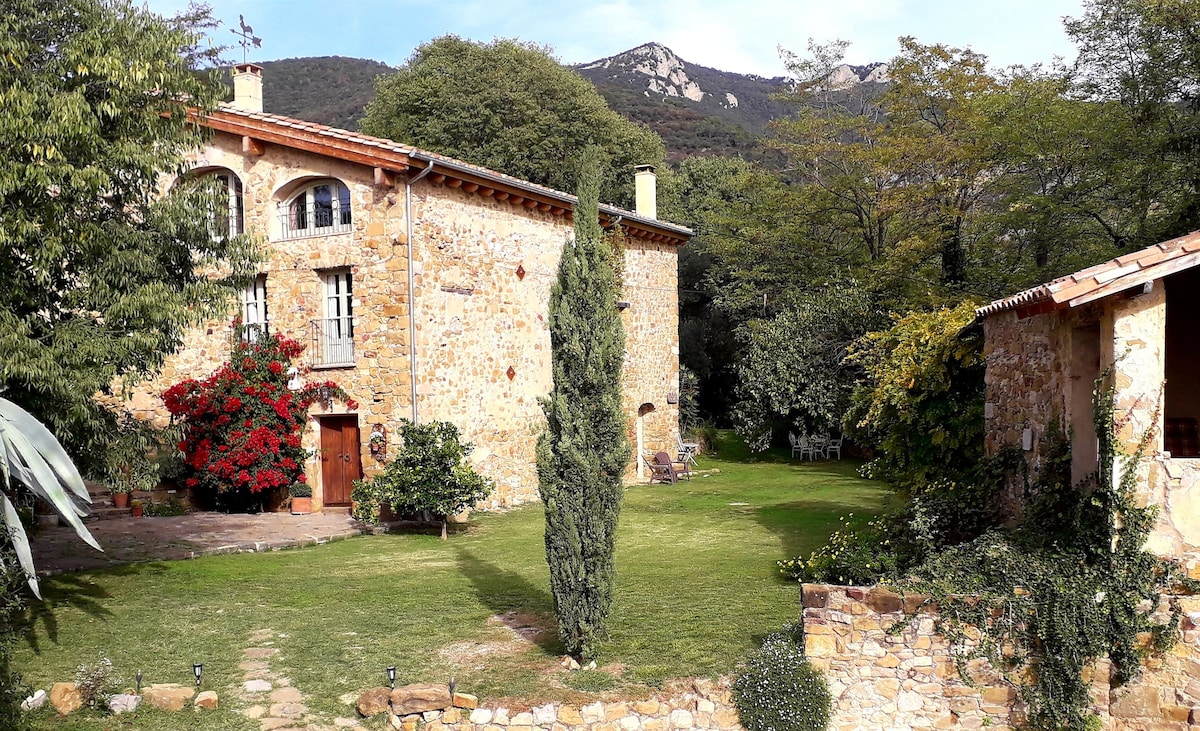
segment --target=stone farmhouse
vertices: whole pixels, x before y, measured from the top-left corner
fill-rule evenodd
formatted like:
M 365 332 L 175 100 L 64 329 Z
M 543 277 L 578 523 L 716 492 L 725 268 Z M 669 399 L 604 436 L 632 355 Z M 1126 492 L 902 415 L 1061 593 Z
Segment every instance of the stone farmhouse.
M 1097 469 L 1097 444 L 1091 405 L 1094 382 L 1104 372 L 1112 373 L 1119 440 L 1128 454 L 1147 433 L 1153 434 L 1139 480 L 1141 499 L 1159 506 L 1159 517 L 1148 546 L 1156 553 L 1184 560 L 1190 574 L 1200 577 L 1200 341 L 1196 329 L 1200 314 L 1200 232 L 1195 232 L 1081 271 L 994 302 L 977 310 L 985 331 L 986 385 L 986 450 L 992 454 L 1012 445 L 1022 450 L 1032 471 L 1038 467 L 1046 431 L 1054 419 L 1070 429 L 1073 479 L 1082 479 Z
M 262 68 L 245 63 L 234 69 L 235 101 L 196 121 L 212 130 L 212 138 L 192 159 L 194 173 L 216 176 L 228 190 L 230 232 L 251 234 L 266 242 L 268 254 L 260 273 L 236 305 L 246 339 L 277 332 L 306 343 L 307 379 L 336 380 L 358 404 L 353 411 L 336 402 L 325 411 L 316 406 L 302 442 L 313 454 L 305 468 L 317 509 L 350 505 L 351 481 L 381 468 L 369 444 L 374 432 L 388 439 L 399 419 L 452 421 L 475 446 L 474 466 L 497 483 L 491 507 L 512 505 L 537 498 L 534 444 L 545 423 L 538 399 L 552 388 L 547 302 L 564 241 L 572 234 L 575 197 L 489 170 L 386 140 L 262 112 Z M 637 211 L 601 205 L 601 225 L 623 229 L 625 240 L 622 307 L 627 343 L 622 384 L 630 438 L 638 454 L 675 448 L 678 423 L 677 247 L 689 240 L 689 229 L 656 220 L 654 169 L 645 166 L 636 172 Z M 163 421 L 168 417 L 157 394 L 180 379 L 205 377 L 228 358 L 231 333 L 228 319 L 196 328 L 154 381 L 144 385 L 128 405 L 141 417 Z M 640 473 L 641 461 L 635 458 L 629 476 Z

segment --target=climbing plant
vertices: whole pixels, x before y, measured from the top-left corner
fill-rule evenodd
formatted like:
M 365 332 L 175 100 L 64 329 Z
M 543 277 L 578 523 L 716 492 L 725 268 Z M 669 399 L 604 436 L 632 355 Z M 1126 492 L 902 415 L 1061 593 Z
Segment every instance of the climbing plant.
M 1130 454 L 1122 454 L 1116 434 L 1125 425 L 1114 412 L 1113 390 L 1106 377 L 1097 382 L 1093 409 L 1101 456 L 1096 474 L 1074 485 L 1069 485 L 1069 451 L 1064 456 L 1065 435 L 1052 436 L 1048 475 L 1032 486 L 1022 525 L 1012 530 L 994 530 L 968 542 L 939 551 L 913 571 L 903 588 L 929 596 L 927 603 L 938 605 L 937 629 L 949 640 L 965 681 L 969 659 L 986 658 L 1018 691 L 1027 708 L 1027 723 L 1033 729 L 1099 729 L 1100 720 L 1092 710 L 1085 668 L 1106 655 L 1113 662 L 1115 686 L 1136 678 L 1141 660 L 1149 651 L 1167 649 L 1176 638 L 1180 610 L 1158 611 L 1163 591 L 1190 584 L 1174 562 L 1156 556 L 1143 548 L 1155 519 L 1156 507 L 1139 505 L 1135 498 L 1139 466 L 1154 434 L 1146 432 Z

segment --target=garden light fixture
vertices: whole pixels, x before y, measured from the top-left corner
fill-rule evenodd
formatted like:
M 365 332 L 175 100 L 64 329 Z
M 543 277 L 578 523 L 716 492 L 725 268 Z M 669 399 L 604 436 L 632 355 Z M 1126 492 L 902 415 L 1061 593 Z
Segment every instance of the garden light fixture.
M 141 688 L 142 684 L 143 676 L 142 670 L 139 669 L 136 674 L 136 694 L 139 695 L 141 694 Z
M 456 680 L 454 676 L 451 676 L 448 686 L 449 693 L 452 699 L 455 693 L 456 684 Z
M 391 689 L 395 690 L 396 670 L 396 666 L 388 666 L 386 670 L 387 675 Z
M 203 663 L 193 663 L 193 671 L 195 678 L 197 689 L 201 686 L 202 675 L 203 671 Z

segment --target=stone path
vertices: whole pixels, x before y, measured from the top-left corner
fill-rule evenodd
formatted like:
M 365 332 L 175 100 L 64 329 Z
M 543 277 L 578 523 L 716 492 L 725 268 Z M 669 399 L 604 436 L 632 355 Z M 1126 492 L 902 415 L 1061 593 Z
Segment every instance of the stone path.
M 316 715 L 310 713 L 302 693 L 292 685 L 290 680 L 275 673 L 271 668 L 271 658 L 278 654 L 278 650 L 272 646 L 275 633 L 268 628 L 255 632 L 250 639 L 256 645 L 243 650 L 244 659 L 238 665 L 245 675 L 241 691 L 243 699 L 252 705 L 239 711 L 244 715 L 259 722 L 260 731 L 332 731 L 331 727 L 322 723 Z M 357 719 L 335 719 L 333 729 L 359 726 Z
M 200 512 L 182 516 L 151 518 L 121 518 L 92 523 L 87 526 L 104 550 L 101 554 L 80 541 L 72 529 L 65 527 L 42 527 L 33 538 L 33 551 L 38 572 L 46 574 L 95 569 L 123 564 L 161 560 L 180 560 L 215 554 L 265 551 L 319 544 L 358 535 L 373 530 L 342 514 L 293 515 L 286 513 L 268 513 L 249 515 Z

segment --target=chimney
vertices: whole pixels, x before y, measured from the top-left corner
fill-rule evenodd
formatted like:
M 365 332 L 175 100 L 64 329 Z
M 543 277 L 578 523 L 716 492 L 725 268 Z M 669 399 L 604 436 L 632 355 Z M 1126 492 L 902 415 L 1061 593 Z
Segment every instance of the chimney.
M 654 165 L 635 165 L 635 211 L 638 215 L 657 220 L 656 187 L 656 177 Z
M 234 99 L 233 104 L 236 108 L 251 112 L 263 112 L 263 86 L 262 67 L 252 63 L 243 63 L 234 66 L 233 72 Z

